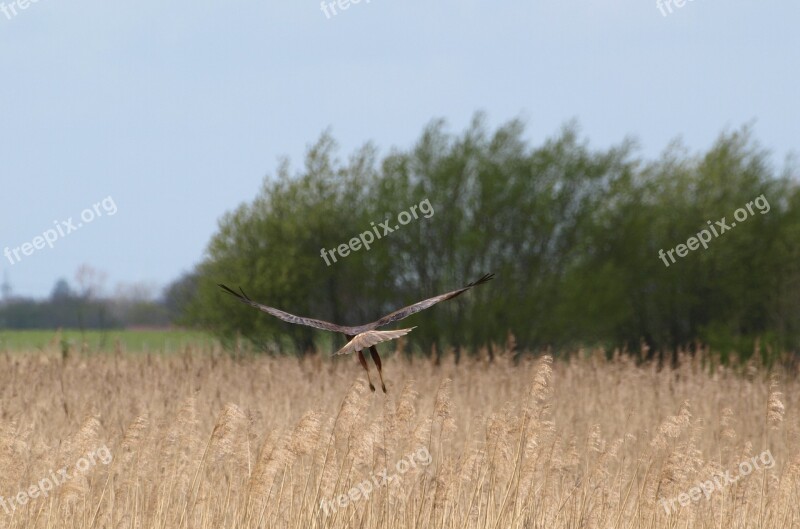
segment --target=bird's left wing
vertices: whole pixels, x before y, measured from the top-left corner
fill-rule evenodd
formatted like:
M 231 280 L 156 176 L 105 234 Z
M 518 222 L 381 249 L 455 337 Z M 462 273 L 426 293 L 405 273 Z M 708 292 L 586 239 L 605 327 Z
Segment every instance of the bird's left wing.
M 411 331 L 414 327 L 411 328 L 387 331 L 367 331 L 357 335 L 342 348 L 336 352 L 331 356 L 347 354 L 363 350 L 380 343 L 398 338 L 405 335 Z
M 294 315 L 266 305 L 251 300 L 242 290 L 240 294 L 222 284 L 217 285 L 228 293 L 234 296 L 242 302 L 287 322 L 335 332 L 339 332 L 348 335 L 352 335 L 357 334 L 358 328 L 348 327 L 342 326 L 321 320 Z

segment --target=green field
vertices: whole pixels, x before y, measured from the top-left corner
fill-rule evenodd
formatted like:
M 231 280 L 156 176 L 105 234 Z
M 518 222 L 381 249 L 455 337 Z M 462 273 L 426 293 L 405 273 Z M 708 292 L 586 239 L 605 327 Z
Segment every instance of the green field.
M 115 351 L 118 342 L 123 350 L 130 352 L 173 352 L 190 346 L 194 348 L 207 349 L 213 346 L 215 341 L 212 336 L 204 332 L 179 329 L 161 330 L 127 330 L 123 329 L 82 331 L 73 329 L 63 330 L 0 330 L 0 352 L 11 352 L 60 350 L 67 345 L 71 351 Z

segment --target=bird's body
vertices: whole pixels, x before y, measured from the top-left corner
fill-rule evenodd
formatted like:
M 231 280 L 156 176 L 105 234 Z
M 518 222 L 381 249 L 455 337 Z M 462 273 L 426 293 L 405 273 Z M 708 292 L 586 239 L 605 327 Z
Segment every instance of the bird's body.
M 349 343 L 333 355 L 347 354 L 357 352 L 361 365 L 367 372 L 370 389 L 374 392 L 374 387 L 369 378 L 369 370 L 362 351 L 368 347 L 378 370 L 384 393 L 387 389 L 383 383 L 381 361 L 375 345 L 379 343 L 397 338 L 410 332 L 413 328 L 390 331 L 377 331 L 376 329 L 407 317 L 430 307 L 442 301 L 451 299 L 476 286 L 487 282 L 494 278 L 494 274 L 486 274 L 479 279 L 459 289 L 424 300 L 397 310 L 373 322 L 358 326 L 344 326 L 311 318 L 297 316 L 252 300 L 240 289 L 241 294 L 222 284 L 217 285 L 242 302 L 287 322 L 340 333 L 344 334 Z
M 332 356 L 347 354 L 364 350 L 383 342 L 395 339 L 408 334 L 414 327 L 411 328 L 388 331 L 380 331 L 374 330 L 370 331 L 366 331 L 357 335 L 339 350 L 332 354 Z

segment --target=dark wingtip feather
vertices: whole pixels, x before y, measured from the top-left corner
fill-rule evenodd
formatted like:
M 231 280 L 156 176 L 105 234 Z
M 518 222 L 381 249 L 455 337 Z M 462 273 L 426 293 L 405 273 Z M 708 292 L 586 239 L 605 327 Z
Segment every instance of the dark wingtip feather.
M 488 273 L 486 274 L 476 281 L 469 284 L 468 287 L 471 287 L 483 284 L 494 279 L 495 276 L 494 273 Z
M 241 294 L 235 291 L 223 284 L 218 284 L 218 286 L 228 293 L 234 296 L 238 299 L 244 301 L 251 301 L 249 297 L 248 297 L 240 287 Z
M 218 286 L 226 292 L 237 297 L 240 297 L 240 295 L 225 285 L 223 284 L 218 284 Z

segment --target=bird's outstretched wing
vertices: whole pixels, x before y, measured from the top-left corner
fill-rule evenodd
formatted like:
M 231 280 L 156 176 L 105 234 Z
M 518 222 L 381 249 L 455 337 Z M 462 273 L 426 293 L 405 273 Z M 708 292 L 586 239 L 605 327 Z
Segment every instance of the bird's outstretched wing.
M 253 301 L 242 290 L 240 294 L 222 284 L 217 285 L 228 293 L 234 296 L 242 302 L 274 316 L 284 321 L 295 324 L 303 325 L 315 328 L 352 335 L 358 334 L 359 328 L 342 326 L 325 321 L 309 318 L 294 315 L 266 305 Z
M 428 308 L 440 302 L 451 299 L 476 286 L 486 283 L 494 278 L 494 274 L 490 273 L 483 276 L 479 279 L 459 289 L 427 299 L 397 310 L 387 315 L 372 323 L 363 326 L 361 327 L 372 329 L 378 328 L 402 319 Z
M 331 356 L 347 354 L 363 350 L 380 343 L 398 338 L 405 335 L 416 327 L 411 328 L 387 331 L 382 331 L 372 330 L 361 333 L 357 335 L 342 348 L 336 352 Z
M 440 302 L 451 299 L 476 286 L 486 283 L 494 278 L 494 273 L 489 273 L 477 280 L 459 289 L 427 299 L 397 310 L 369 324 L 357 326 L 343 326 L 328 322 L 311 318 L 297 316 L 269 306 L 253 301 L 240 289 L 241 294 L 222 284 L 218 285 L 225 291 L 234 296 L 242 302 L 287 322 L 335 332 L 339 332 L 349 336 L 354 336 L 389 324 L 407 317 L 430 307 Z

